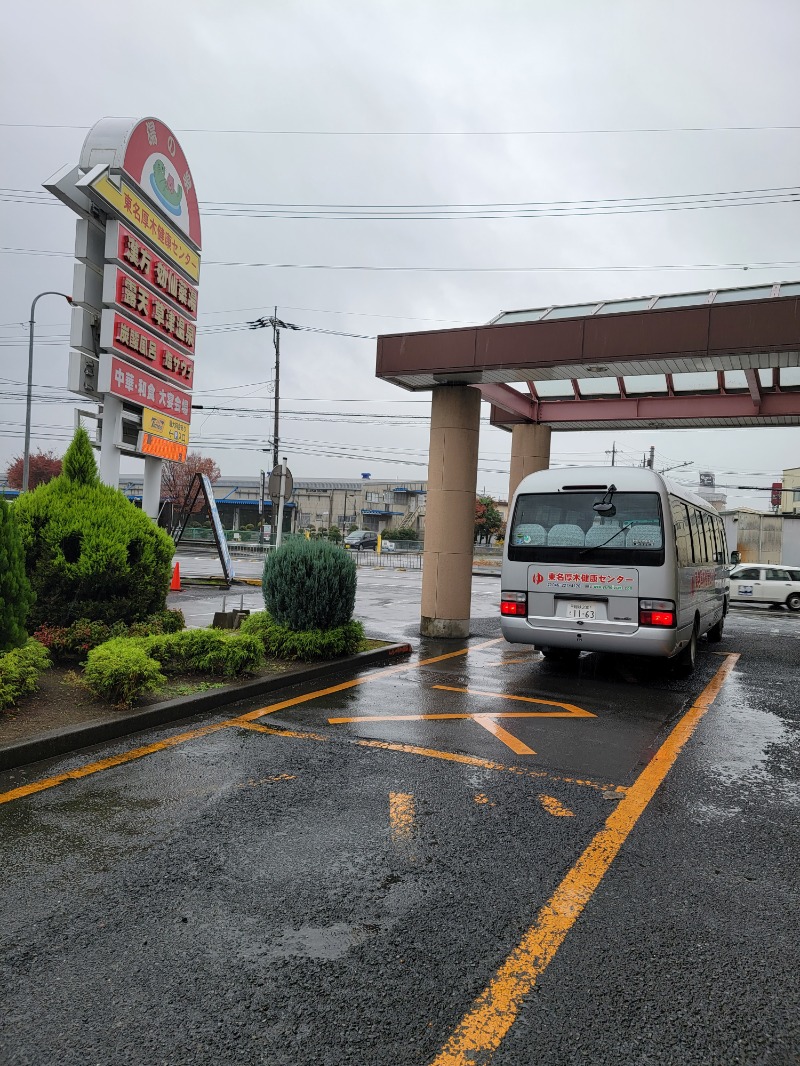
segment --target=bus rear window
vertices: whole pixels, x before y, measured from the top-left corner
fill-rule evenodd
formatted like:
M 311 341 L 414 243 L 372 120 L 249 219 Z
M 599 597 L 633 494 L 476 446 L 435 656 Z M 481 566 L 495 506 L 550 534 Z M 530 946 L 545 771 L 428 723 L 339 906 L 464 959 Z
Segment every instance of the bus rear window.
M 509 558 L 534 561 L 578 561 L 583 558 L 599 562 L 648 562 L 656 564 L 664 560 L 664 540 L 660 501 L 658 493 L 636 492 L 617 492 L 609 499 L 614 513 L 599 514 L 593 505 L 604 500 L 603 494 L 593 491 L 526 494 L 518 497 L 508 536 Z

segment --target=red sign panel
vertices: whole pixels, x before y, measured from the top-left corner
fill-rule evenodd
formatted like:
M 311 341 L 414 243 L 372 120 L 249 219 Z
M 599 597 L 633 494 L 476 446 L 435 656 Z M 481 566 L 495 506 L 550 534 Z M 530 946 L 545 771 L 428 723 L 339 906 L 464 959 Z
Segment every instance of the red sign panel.
M 150 374 L 113 355 L 105 354 L 100 359 L 99 391 L 110 393 L 130 403 L 143 406 L 176 416 L 189 423 L 191 412 L 191 397 Z
M 121 168 L 170 216 L 174 217 L 177 225 L 188 235 L 199 249 L 201 242 L 199 206 L 190 171 L 184 154 L 173 132 L 160 120 L 151 117 L 140 120 L 128 135 Z
M 109 222 L 107 227 L 106 258 L 118 260 L 169 299 L 175 303 L 186 317 L 194 321 L 197 316 L 197 306 L 198 290 L 186 280 L 160 256 L 150 249 L 139 236 L 120 223 Z
M 116 304 L 129 315 L 140 319 L 150 330 L 162 336 L 171 343 L 178 343 L 189 352 L 194 354 L 196 326 L 173 309 L 172 305 L 155 295 L 143 284 L 126 272 L 117 267 L 109 266 L 105 271 L 103 298 L 104 304 Z
M 102 314 L 100 344 L 103 349 L 115 351 L 126 358 L 145 364 L 181 388 L 190 390 L 193 386 L 194 360 L 167 344 L 160 338 L 113 310 L 104 310 Z
M 774 507 L 780 507 L 782 502 L 782 488 L 783 490 L 782 482 L 774 482 L 771 487 L 771 505 Z
M 187 446 L 178 442 L 158 437 L 146 431 L 139 434 L 138 451 L 144 454 L 176 462 L 185 463 L 187 458 Z

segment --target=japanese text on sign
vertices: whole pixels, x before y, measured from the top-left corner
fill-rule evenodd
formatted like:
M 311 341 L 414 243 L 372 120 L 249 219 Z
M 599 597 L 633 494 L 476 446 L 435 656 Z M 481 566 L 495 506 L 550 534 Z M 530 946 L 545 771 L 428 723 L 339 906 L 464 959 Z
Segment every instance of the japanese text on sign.
M 182 393 L 156 378 L 123 361 L 116 356 L 101 356 L 100 392 L 109 392 L 129 402 L 153 408 L 166 414 L 174 414 L 188 423 L 191 413 L 191 399 L 186 393 Z
M 153 294 L 142 284 L 122 270 L 116 267 L 115 288 L 114 294 L 116 303 L 133 314 L 141 316 L 150 327 L 180 344 L 193 353 L 195 342 L 195 325 L 174 310 L 172 306 Z
M 556 591 L 573 591 L 581 593 L 598 593 L 615 594 L 636 592 L 637 576 L 635 571 L 626 569 L 609 571 L 593 570 L 543 570 L 534 568 L 530 572 L 530 583 L 540 592 Z
M 138 449 L 142 454 L 149 455 L 175 462 L 185 463 L 187 456 L 187 446 L 177 442 L 158 437 L 148 432 L 142 432 L 139 436 Z
M 194 361 L 189 357 L 172 348 L 159 338 L 146 331 L 120 314 L 110 310 L 105 310 L 101 320 L 101 347 L 117 352 L 127 358 L 132 358 L 139 362 L 147 361 L 151 368 L 185 389 L 191 389 L 193 383 Z
M 106 174 L 101 174 L 90 186 L 102 201 L 118 213 L 127 223 L 146 236 L 175 264 L 187 274 L 190 279 L 197 281 L 199 277 L 199 256 L 182 238 L 179 233 L 158 217 L 152 206 L 123 180 L 119 189 L 111 182 Z
M 156 288 L 167 298 L 175 302 L 189 319 L 196 320 L 198 293 L 197 289 L 167 263 L 154 251 L 121 223 L 111 222 L 110 227 L 111 237 L 106 246 L 106 259 L 114 258 L 132 269 L 152 286 Z

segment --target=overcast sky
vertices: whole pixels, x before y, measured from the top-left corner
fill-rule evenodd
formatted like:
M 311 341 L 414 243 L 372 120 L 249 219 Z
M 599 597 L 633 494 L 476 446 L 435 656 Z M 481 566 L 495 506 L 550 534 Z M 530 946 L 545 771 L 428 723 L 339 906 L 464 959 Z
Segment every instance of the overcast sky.
M 45 289 L 71 291 L 74 215 L 58 202 L 6 190 L 35 190 L 64 164 L 76 164 L 87 128 L 101 116 L 158 116 L 176 132 L 189 160 L 201 205 L 203 245 L 195 401 L 227 412 L 196 411 L 191 446 L 216 459 L 224 475 L 253 475 L 270 466 L 272 351 L 270 332 L 236 329 L 277 306 L 279 318 L 316 329 L 363 335 L 486 322 L 502 310 L 800 278 L 800 207 L 796 202 L 703 210 L 538 218 L 370 220 L 266 217 L 251 205 L 369 206 L 512 204 L 663 196 L 796 186 L 800 159 L 800 6 L 790 0 L 645 4 L 638 2 L 421 2 L 241 0 L 104 5 L 44 0 L 12 9 L 0 41 L 0 246 L 0 298 L 0 470 L 22 452 L 28 316 L 32 297 Z M 429 398 L 375 380 L 375 340 L 310 332 L 285 332 L 281 345 L 282 448 L 296 477 L 426 478 Z M 766 485 L 800 462 L 798 429 L 553 434 L 552 463 L 601 462 L 615 441 L 623 461 L 636 462 L 654 444 L 657 468 L 689 463 L 677 476 L 695 486 L 699 470 L 712 470 L 722 485 Z M 51 296 L 38 303 L 32 447 L 64 452 L 77 400 L 66 392 L 69 307 Z M 506 497 L 510 435 L 485 427 L 481 439 L 479 488 Z M 729 488 L 729 503 L 767 507 L 766 495 Z M 312 270 L 310 266 L 407 267 L 403 270 Z M 138 473 L 142 464 L 123 459 L 123 472 Z M 444 273 L 413 269 L 434 266 L 463 268 Z M 673 132 L 587 132 L 667 128 Z

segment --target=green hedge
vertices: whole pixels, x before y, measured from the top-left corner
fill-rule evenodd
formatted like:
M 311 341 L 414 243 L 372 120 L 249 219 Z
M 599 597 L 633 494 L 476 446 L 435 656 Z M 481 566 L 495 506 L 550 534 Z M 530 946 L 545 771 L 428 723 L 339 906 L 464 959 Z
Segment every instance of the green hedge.
M 351 620 L 341 626 L 325 629 L 294 630 L 274 620 L 266 610 L 249 616 L 242 622 L 240 633 L 257 636 L 262 643 L 265 652 L 269 658 L 307 661 L 324 660 L 350 655 L 357 652 L 365 636 L 362 622 Z
M 208 629 L 201 629 L 144 637 L 118 637 L 89 651 L 82 680 L 94 694 L 117 706 L 130 706 L 138 697 L 164 684 L 167 679 L 165 675 L 186 672 L 209 673 L 230 678 L 253 672 L 264 662 L 263 644 L 254 636 Z
M 40 674 L 50 666 L 50 659 L 47 649 L 37 641 L 31 638 L 23 646 L 0 656 L 0 710 L 15 705 L 20 698 L 36 691 Z

